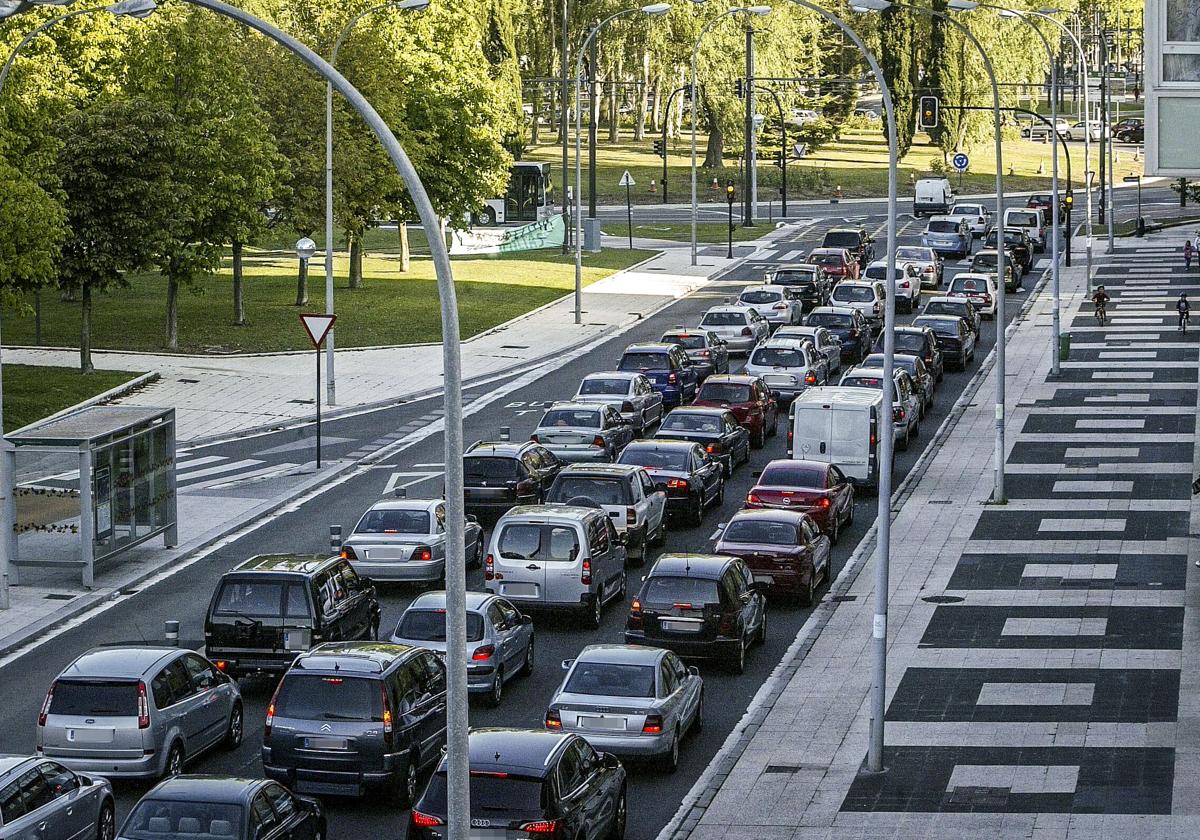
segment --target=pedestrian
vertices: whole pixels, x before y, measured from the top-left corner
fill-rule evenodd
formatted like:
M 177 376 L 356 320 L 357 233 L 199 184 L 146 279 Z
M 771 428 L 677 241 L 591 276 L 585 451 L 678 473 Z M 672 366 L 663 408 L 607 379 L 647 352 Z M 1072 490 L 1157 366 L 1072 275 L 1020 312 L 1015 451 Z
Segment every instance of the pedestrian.
M 1194 254 L 1194 247 L 1191 240 L 1187 240 L 1183 247 L 1183 251 L 1186 269 L 1190 270 L 1191 265 Z
M 1193 251 L 1193 256 L 1197 258 L 1197 263 L 1200 264 L 1200 230 L 1198 230 L 1195 235 L 1192 241 Z

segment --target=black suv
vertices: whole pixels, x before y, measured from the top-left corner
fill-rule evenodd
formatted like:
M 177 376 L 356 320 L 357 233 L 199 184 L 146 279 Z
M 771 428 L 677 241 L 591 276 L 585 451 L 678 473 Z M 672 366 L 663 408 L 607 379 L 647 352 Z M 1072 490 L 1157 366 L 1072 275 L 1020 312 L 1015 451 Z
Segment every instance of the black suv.
M 833 228 L 826 232 L 821 247 L 826 248 L 840 248 L 848 250 L 859 261 L 860 269 L 864 269 L 874 258 L 874 241 L 866 229 L 861 227 L 853 228 Z
M 768 285 L 779 285 L 793 288 L 798 292 L 804 311 L 810 311 L 814 308 L 828 304 L 832 291 L 833 283 L 828 274 L 819 266 L 805 264 L 799 266 L 780 268 L 768 273 L 765 280 Z
M 927 327 L 913 326 L 896 326 L 894 352 L 914 355 L 920 357 L 937 382 L 942 382 L 944 375 L 944 363 L 942 353 L 938 346 L 935 333 Z M 884 352 L 884 338 L 882 334 L 877 340 L 872 352 L 880 353 Z
M 666 493 L 666 514 L 682 518 L 694 525 L 701 525 L 704 509 L 709 506 L 719 507 L 724 501 L 724 469 L 722 463 L 704 450 L 699 444 L 680 440 L 651 439 L 633 442 L 624 449 L 617 463 L 638 465 L 644 467 L 657 488 Z
M 544 447 L 531 441 L 521 442 L 477 442 L 470 447 L 464 457 L 465 512 L 476 515 L 497 517 L 517 505 L 541 504 L 554 478 L 567 465 Z
M 441 658 L 425 648 L 390 643 L 330 643 L 301 656 L 279 683 L 268 707 L 262 749 L 264 775 L 288 785 L 298 792 L 325 795 L 361 796 L 369 790 L 381 790 L 392 795 L 400 807 L 408 807 L 415 798 L 421 771 L 439 759 L 446 735 L 446 674 Z
M 376 638 L 381 614 L 375 588 L 369 578 L 359 577 L 347 560 L 323 555 L 278 555 L 256 555 L 223 575 L 210 601 L 205 622 L 206 653 L 221 671 L 234 678 L 261 673 L 280 674 L 286 671 L 298 655 L 323 642 Z
M 471 730 L 469 737 L 471 836 L 527 836 L 558 840 L 595 840 L 624 837 L 627 816 L 626 773 L 617 757 L 597 751 L 578 735 L 540 730 L 487 728 Z M 447 773 L 444 759 L 410 814 L 408 840 L 441 840 L 446 836 L 447 810 Z

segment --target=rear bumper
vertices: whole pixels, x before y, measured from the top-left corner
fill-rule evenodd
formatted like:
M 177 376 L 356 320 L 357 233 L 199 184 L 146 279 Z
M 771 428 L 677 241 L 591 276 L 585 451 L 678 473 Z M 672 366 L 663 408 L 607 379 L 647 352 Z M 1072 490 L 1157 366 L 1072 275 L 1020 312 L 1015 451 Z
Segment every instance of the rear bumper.
M 107 778 L 136 779 L 153 778 L 159 776 L 162 758 L 157 754 L 146 755 L 133 759 L 98 758 L 56 755 L 53 750 L 39 753 L 47 759 L 57 762 L 74 771 L 86 774 L 93 774 Z
M 287 671 L 302 651 L 268 651 L 249 653 L 243 651 L 227 652 L 218 647 L 208 647 L 205 652 L 210 661 L 227 663 L 223 672 L 232 677 L 260 674 L 273 674 L 280 675 Z
M 361 576 L 365 576 L 377 581 L 388 582 L 422 582 L 443 580 L 445 572 L 445 558 L 428 562 L 418 561 L 369 561 L 356 560 L 351 562 L 351 566 Z
M 570 463 L 606 463 L 611 461 L 607 450 L 595 447 L 579 448 L 558 448 L 547 446 L 550 451 L 560 460 Z
M 400 756 L 384 756 L 382 767 L 377 766 L 369 770 L 360 771 L 299 768 L 271 764 L 270 748 L 263 748 L 263 772 L 266 777 L 284 784 L 296 793 L 315 795 L 342 795 L 361 796 L 370 790 L 385 787 L 391 784 L 404 763 Z
M 683 395 L 682 389 L 677 386 L 664 386 L 654 385 L 653 388 L 662 396 L 664 409 L 676 407 L 682 403 Z
M 785 567 L 778 567 L 758 569 L 750 567 L 756 581 L 760 581 L 770 577 L 768 585 L 771 592 L 794 594 L 802 591 L 809 577 L 809 572 Z
M 587 605 L 592 593 L 581 594 L 578 600 L 565 602 L 545 600 L 537 597 L 519 596 L 502 592 L 499 586 L 495 585 L 495 581 L 486 581 L 485 588 L 490 592 L 504 598 L 508 601 L 532 612 L 547 611 L 579 610 Z
M 470 514 L 495 515 L 505 513 L 513 507 L 522 504 L 535 504 L 537 501 L 536 497 L 532 496 L 514 499 L 509 498 L 499 499 L 466 499 L 465 504 L 465 512 Z
M 729 353 L 736 353 L 747 354 L 758 344 L 757 339 L 753 336 L 739 336 L 725 339 Z
M 724 637 L 712 640 L 703 640 L 669 639 L 658 637 L 648 639 L 643 631 L 625 630 L 624 637 L 626 644 L 645 645 L 671 650 L 681 657 L 704 659 L 716 659 L 735 654 L 740 641 L 737 637 Z
M 621 735 L 611 735 L 579 730 L 571 730 L 576 734 L 580 735 L 594 748 L 600 751 L 614 754 L 620 757 L 641 758 L 650 758 L 664 755 L 670 751 L 673 733 L 666 732 L 655 735 L 644 735 L 628 733 Z

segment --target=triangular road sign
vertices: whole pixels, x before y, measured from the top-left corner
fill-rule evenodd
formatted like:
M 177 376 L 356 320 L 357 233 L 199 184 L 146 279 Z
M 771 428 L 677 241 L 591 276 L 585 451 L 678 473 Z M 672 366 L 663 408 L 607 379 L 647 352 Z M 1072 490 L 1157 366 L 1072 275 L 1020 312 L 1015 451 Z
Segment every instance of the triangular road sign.
M 625 170 L 618 186 L 627 187 L 635 185 L 635 181 L 628 170 Z
M 336 315 L 314 314 L 301 313 L 299 317 L 315 348 L 320 348 L 336 319 Z

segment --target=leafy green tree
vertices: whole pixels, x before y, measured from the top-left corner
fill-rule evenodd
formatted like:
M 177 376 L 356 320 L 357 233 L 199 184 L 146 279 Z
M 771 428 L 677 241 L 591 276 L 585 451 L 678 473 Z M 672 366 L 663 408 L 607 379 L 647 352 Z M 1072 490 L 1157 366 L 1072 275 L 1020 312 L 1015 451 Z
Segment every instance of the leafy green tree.
M 21 293 L 52 284 L 56 279 L 56 265 L 66 233 L 64 208 L 57 200 L 0 156 L 0 181 L 5 187 L 0 193 L 0 261 L 0 305 L 10 306 L 20 301 Z
M 915 130 L 914 93 L 914 40 L 915 16 L 907 10 L 891 8 L 879 15 L 878 29 L 879 47 L 878 59 L 892 97 L 896 128 L 898 152 L 900 156 L 906 155 L 911 147 Z M 886 136 L 886 125 L 882 128 Z

